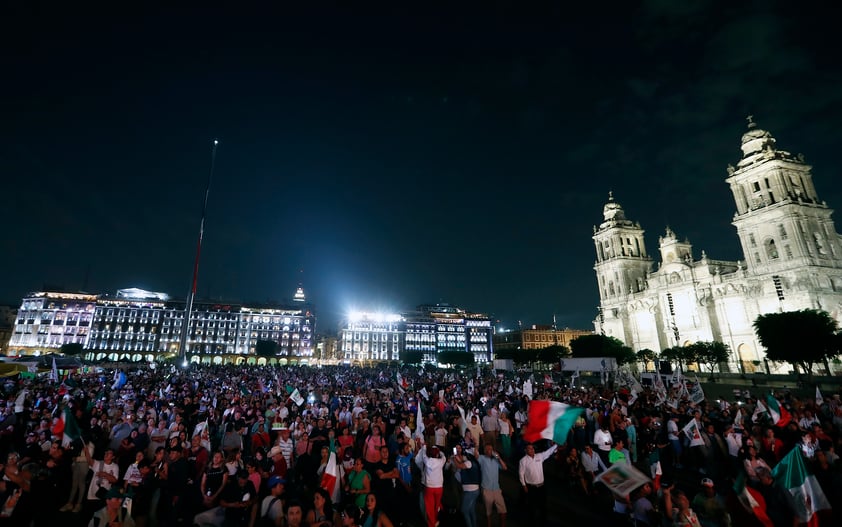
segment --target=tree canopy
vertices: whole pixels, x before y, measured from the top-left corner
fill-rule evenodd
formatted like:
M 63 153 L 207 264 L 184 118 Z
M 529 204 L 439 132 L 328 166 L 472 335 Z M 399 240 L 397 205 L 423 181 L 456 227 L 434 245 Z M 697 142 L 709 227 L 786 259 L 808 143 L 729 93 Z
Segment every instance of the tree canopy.
M 617 338 L 598 334 L 592 335 L 583 335 L 571 341 L 570 344 L 572 357 L 577 358 L 611 357 L 616 359 L 618 365 L 635 362 L 637 358 L 634 352 L 621 341 Z
M 421 364 L 423 360 L 424 354 L 422 351 L 406 350 L 400 352 L 399 356 L 400 360 L 403 364 L 410 364 L 414 365 Z
M 664 349 L 660 354 L 660 359 L 677 364 L 680 369 L 684 370 L 688 364 L 696 362 L 696 358 L 693 350 L 690 347 L 678 346 Z
M 473 353 L 462 351 L 444 351 L 438 354 L 438 362 L 442 364 L 447 364 L 455 366 L 471 366 L 476 362 Z
M 278 342 L 271 340 L 258 340 L 256 343 L 255 352 L 257 356 L 266 358 L 275 357 L 278 351 Z
M 699 341 L 687 346 L 694 362 L 707 365 L 712 373 L 720 364 L 728 361 L 729 355 L 729 348 L 726 344 L 716 341 Z
M 805 310 L 766 314 L 758 316 L 753 325 L 759 341 L 766 349 L 766 355 L 770 360 L 788 362 L 796 368 L 800 367 L 811 377 L 814 364 L 840 354 L 840 339 L 837 334 L 837 323 L 827 312 L 809 309 Z
M 67 343 L 62 345 L 60 349 L 60 353 L 67 355 L 77 355 L 83 352 L 83 345 L 80 343 Z

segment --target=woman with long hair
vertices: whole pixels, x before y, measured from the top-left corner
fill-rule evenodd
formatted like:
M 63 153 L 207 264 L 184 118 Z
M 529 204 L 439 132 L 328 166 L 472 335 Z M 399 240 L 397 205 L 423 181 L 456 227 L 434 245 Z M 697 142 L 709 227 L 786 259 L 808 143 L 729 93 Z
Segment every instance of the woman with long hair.
M 368 493 L 365 498 L 365 504 L 360 522 L 363 527 L 393 527 L 392 523 L 385 513 L 378 507 L 376 495 L 373 493 Z
M 341 524 L 339 514 L 333 510 L 333 503 L 328 492 L 322 488 L 316 488 L 313 497 L 313 507 L 307 514 L 304 523 L 310 527 L 333 527 Z
M 366 500 L 366 495 L 369 494 L 371 487 L 371 478 L 368 472 L 363 469 L 363 459 L 357 458 L 354 463 L 353 470 L 348 473 L 345 488 L 346 494 L 351 496 L 357 506 L 361 508 L 364 507 Z
M 374 465 L 380 461 L 380 448 L 387 445 L 381 434 L 382 431 L 379 425 L 373 425 L 371 428 L 371 435 L 365 439 L 363 457 L 368 466 Z

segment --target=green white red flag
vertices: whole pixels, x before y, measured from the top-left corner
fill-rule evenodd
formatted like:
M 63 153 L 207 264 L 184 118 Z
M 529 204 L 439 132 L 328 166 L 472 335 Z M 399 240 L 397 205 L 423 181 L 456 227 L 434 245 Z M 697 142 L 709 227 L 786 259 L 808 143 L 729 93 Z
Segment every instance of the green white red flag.
M 760 523 L 766 527 L 775 527 L 768 515 L 765 500 L 760 492 L 753 488 L 746 486 L 746 475 L 744 471 L 740 471 L 734 486 L 734 490 L 741 505 L 755 516 Z
M 809 473 L 803 458 L 802 448 L 795 447 L 776 465 L 772 472 L 776 484 L 787 490 L 789 495 L 791 508 L 799 522 L 806 523 L 811 526 L 818 526 L 818 518 L 816 511 L 830 509 L 831 506 L 823 492 L 815 476 Z
M 766 398 L 768 411 L 774 424 L 779 427 L 785 427 L 791 420 L 791 414 L 781 405 L 777 399 L 770 394 L 766 394 Z
M 579 415 L 583 412 L 582 408 L 574 407 L 557 401 L 539 400 L 533 400 L 529 402 L 528 413 L 528 419 L 523 436 L 527 442 L 533 442 L 540 439 L 549 439 L 559 444 L 564 444 L 567 440 L 568 434 Z

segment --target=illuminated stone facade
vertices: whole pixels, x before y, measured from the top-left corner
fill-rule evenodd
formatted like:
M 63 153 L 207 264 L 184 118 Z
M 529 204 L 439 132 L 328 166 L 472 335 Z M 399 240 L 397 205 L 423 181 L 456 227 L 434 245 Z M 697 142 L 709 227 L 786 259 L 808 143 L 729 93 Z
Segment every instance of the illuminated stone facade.
M 563 346 L 570 349 L 570 341 L 581 336 L 593 334 L 591 330 L 580 330 L 567 328 L 557 329 L 550 325 L 532 325 L 531 327 L 495 333 L 493 339 L 495 351 L 526 349 L 540 349 L 555 345 Z
M 698 341 L 716 340 L 727 344 L 732 352 L 732 367 L 741 371 L 753 371 L 765 355 L 751 325 L 759 314 L 808 308 L 825 310 L 838 321 L 842 321 L 842 244 L 831 217 L 833 211 L 819 198 L 812 181 L 811 167 L 805 163 L 803 156 L 777 149 L 775 139 L 750 121 L 748 130 L 742 137 L 742 157 L 736 167 L 729 165 L 727 180 L 737 206 L 733 221 L 745 258 L 741 261 L 714 260 L 703 251 L 697 258 L 689 241 L 681 241 L 669 227 L 659 239 L 660 260 L 656 270 L 646 250 L 641 225 L 626 218 L 623 208 L 611 196 L 603 211 L 603 222 L 593 230 L 596 257 L 595 268 L 600 296 L 600 309 L 594 324 L 597 331 L 621 339 L 635 350 L 647 348 L 657 351 Z
M 488 316 L 469 312 L 446 304 L 420 305 L 415 311 L 402 314 L 383 314 L 357 313 L 349 317 L 340 331 L 340 352 L 346 362 L 360 362 L 384 360 L 398 360 L 402 350 L 421 352 L 425 363 L 436 363 L 439 352 L 453 351 L 473 353 L 476 363 L 485 363 L 491 360 L 493 327 Z
M 9 355 L 30 354 L 54 350 L 67 343 L 81 343 L 89 359 L 104 359 L 154 360 L 160 354 L 168 355 L 177 353 L 185 315 L 185 301 L 171 301 L 166 294 L 133 289 L 123 289 L 114 296 L 44 292 L 34 293 L 23 299 L 9 344 Z M 276 360 L 284 358 L 308 360 L 313 356 L 315 315 L 305 300 L 303 289 L 299 287 L 291 306 L 274 305 L 262 306 L 200 301 L 193 305 L 187 339 L 187 358 L 194 362 L 238 362 L 248 356 L 254 356 L 258 340 L 273 340 L 279 345 Z

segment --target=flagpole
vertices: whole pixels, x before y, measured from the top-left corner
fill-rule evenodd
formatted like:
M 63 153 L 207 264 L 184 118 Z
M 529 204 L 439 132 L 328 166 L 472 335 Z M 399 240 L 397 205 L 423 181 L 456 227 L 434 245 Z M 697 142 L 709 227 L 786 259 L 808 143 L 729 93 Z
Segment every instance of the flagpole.
M 203 202 L 197 246 L 193 269 L 192 283 L 190 291 L 188 295 L 185 310 L 185 315 L 182 324 L 179 347 L 179 362 L 183 368 L 188 365 L 187 358 L 187 345 L 189 329 L 189 324 L 191 316 L 196 292 L 200 259 L 209 193 L 215 166 L 215 162 L 216 152 L 219 141 L 214 138 L 211 154 L 211 163 Z

